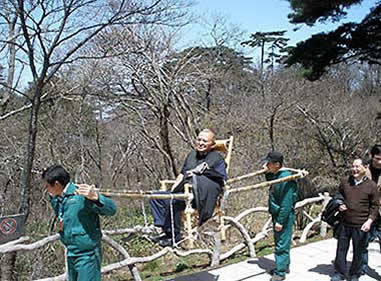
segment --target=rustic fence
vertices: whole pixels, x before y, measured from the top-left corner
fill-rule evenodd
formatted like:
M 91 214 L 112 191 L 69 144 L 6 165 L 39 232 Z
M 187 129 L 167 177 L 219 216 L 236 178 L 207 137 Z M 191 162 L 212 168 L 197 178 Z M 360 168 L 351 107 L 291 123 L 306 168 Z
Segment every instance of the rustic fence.
M 222 216 L 224 223 L 217 228 L 211 228 L 206 224 L 198 229 L 199 240 L 202 237 L 209 237 L 211 242 L 207 248 L 184 249 L 167 247 L 162 249 L 150 256 L 138 257 L 131 257 L 126 249 L 122 245 L 112 238 L 112 236 L 126 234 L 148 235 L 156 232 L 154 226 L 136 226 L 132 228 L 128 228 L 113 230 L 102 230 L 104 243 L 108 245 L 120 253 L 123 258 L 117 262 L 102 267 L 102 273 L 107 273 L 124 267 L 128 267 L 135 281 L 142 280 L 136 265 L 150 262 L 171 253 L 181 257 L 192 255 L 206 254 L 209 258 L 210 266 L 216 266 L 242 249 L 247 248 L 248 254 L 251 259 L 257 256 L 255 246 L 257 242 L 267 238 L 272 230 L 271 218 L 268 214 L 268 207 L 255 207 L 244 211 L 234 217 L 226 216 Z M 304 216 L 308 221 L 296 243 L 305 243 L 313 226 L 315 231 L 319 227 L 320 235 L 324 237 L 327 232 L 327 224 L 321 221 L 321 211 L 314 216 L 306 211 L 307 207 L 316 204 L 325 206 L 328 202 L 330 198 L 328 192 L 315 197 L 302 200 L 297 203 L 295 208 L 299 215 Z M 14 241 L 9 242 L 0 246 L 0 254 L 8 253 L 18 251 L 32 251 L 51 243 L 59 239 L 59 235 L 55 234 L 29 244 L 24 243 L 30 239 L 27 237 L 22 237 Z M 250 215 L 254 215 L 257 213 L 264 213 L 268 215 L 268 218 L 263 225 L 260 231 L 251 237 L 247 227 L 241 222 L 244 218 Z M 226 231 L 232 228 L 237 229 L 241 237 L 240 241 L 237 245 L 233 245 L 229 250 L 222 252 L 223 238 L 221 241 L 221 227 Z M 35 281 L 52 281 L 67 280 L 65 273 L 58 276 L 40 279 Z M 223 203 L 226 208 L 226 201 L 229 194 L 225 192 Z M 262 187 L 269 185 L 257 184 L 254 188 Z M 252 190 L 252 185 L 251 188 L 243 187 L 243 190 Z

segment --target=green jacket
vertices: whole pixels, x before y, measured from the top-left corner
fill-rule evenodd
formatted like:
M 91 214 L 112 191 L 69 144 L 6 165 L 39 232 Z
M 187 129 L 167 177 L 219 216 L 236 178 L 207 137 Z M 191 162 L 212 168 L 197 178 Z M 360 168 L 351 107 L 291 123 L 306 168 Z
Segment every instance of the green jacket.
M 75 195 L 76 186 L 70 181 L 65 193 L 62 197 L 51 197 L 50 201 L 55 213 L 62 222 L 63 224 L 63 230 L 59 232 L 61 241 L 67 248 L 67 256 L 77 256 L 86 255 L 93 251 L 98 247 L 100 247 L 102 233 L 101 232 L 99 215 L 113 216 L 116 212 L 116 205 L 113 200 L 100 194 L 97 202 L 92 201 L 80 195 Z
M 282 225 L 286 222 L 290 215 L 290 214 L 294 212 L 294 206 L 298 199 L 297 186 L 295 181 L 287 181 L 282 183 L 271 185 L 269 192 L 269 202 L 268 200 L 269 211 L 273 218 L 275 222 Z M 268 173 L 265 175 L 267 181 L 283 178 L 292 175 L 290 171 L 286 170 L 279 170 L 276 174 Z

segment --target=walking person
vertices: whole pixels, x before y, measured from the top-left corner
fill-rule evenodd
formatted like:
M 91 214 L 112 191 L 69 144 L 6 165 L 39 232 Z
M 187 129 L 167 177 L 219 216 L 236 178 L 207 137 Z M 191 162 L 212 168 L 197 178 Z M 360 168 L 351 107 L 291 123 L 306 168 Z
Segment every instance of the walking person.
M 58 218 L 58 227 L 60 239 L 67 249 L 68 281 L 101 281 L 101 238 L 100 215 L 113 216 L 116 212 L 116 206 L 113 200 L 98 193 L 92 186 L 86 185 L 76 185 L 70 181 L 70 175 L 61 165 L 53 165 L 46 169 L 42 174 L 42 178 L 47 189 L 53 209 Z
M 366 176 L 368 167 L 365 160 L 361 159 L 355 159 L 352 164 L 351 175 L 342 179 L 339 187 L 339 191 L 344 198 L 344 203 L 339 207 L 339 211 L 343 213 L 343 220 L 337 235 L 338 237 L 336 255 L 334 266 L 335 266 L 336 273 L 332 276 L 331 281 L 337 281 L 344 280 L 347 275 L 347 262 L 346 258 L 350 243 L 352 240 L 353 250 L 353 258 L 349 271 L 348 280 L 354 281 L 358 281 L 361 273 L 363 262 L 363 254 L 367 244 L 369 231 L 373 222 L 377 217 L 379 206 L 379 195 L 376 184 Z
M 290 261 L 290 251 L 294 220 L 295 220 L 295 213 L 294 208 L 298 197 L 297 192 L 297 186 L 295 181 L 287 181 L 277 184 L 271 185 L 269 192 L 269 201 L 268 199 L 269 212 L 272 217 L 275 246 L 275 264 L 276 266 L 272 273 L 271 281 L 285 280 L 286 273 L 289 273 Z M 264 160 L 263 168 L 267 170 L 265 176 L 267 181 L 284 178 L 291 175 L 291 172 L 285 169 L 282 169 L 284 157 L 281 153 L 273 151 L 268 153 Z
M 376 183 L 380 192 L 381 184 L 381 176 L 380 178 L 381 170 L 381 145 L 375 144 L 370 151 L 371 161 L 370 159 L 369 171 L 370 179 Z M 371 241 L 378 237 L 380 244 L 380 250 L 381 248 L 381 235 L 380 214 L 375 223 L 373 223 L 370 232 L 369 237 L 363 256 L 363 260 L 362 273 L 371 276 L 375 275 L 375 270 L 369 267 L 368 262 L 369 257 L 368 256 L 368 246 Z

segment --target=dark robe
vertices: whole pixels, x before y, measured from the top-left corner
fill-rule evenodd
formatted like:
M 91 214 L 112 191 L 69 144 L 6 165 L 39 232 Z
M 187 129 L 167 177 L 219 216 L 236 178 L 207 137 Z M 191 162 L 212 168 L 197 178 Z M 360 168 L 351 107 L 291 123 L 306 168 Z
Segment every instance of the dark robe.
M 213 214 L 219 194 L 221 193 L 223 184 L 227 177 L 226 174 L 226 165 L 222 156 L 217 152 L 211 151 L 205 155 L 201 155 L 195 151 L 191 151 L 185 159 L 181 172 L 184 176 L 183 180 L 173 192 L 175 193 L 184 192 L 184 184 L 188 183 L 192 184 L 192 191 L 195 197 L 191 205 L 199 211 L 199 224 L 200 225 L 210 218 Z M 172 223 L 170 209 L 170 200 L 166 199 L 155 199 L 150 201 L 151 208 L 154 218 L 154 225 L 163 227 L 164 231 L 169 234 L 171 233 Z M 180 234 L 180 213 L 185 207 L 185 202 L 181 200 L 173 200 L 173 216 L 174 220 L 173 223 L 175 235 Z M 206 163 L 208 168 L 200 172 L 195 173 L 190 177 L 186 177 L 187 172 L 194 169 L 204 162 Z
M 205 155 L 201 155 L 194 150 L 189 153 L 184 162 L 181 173 L 184 175 L 189 171 L 205 163 L 207 164 L 207 168 L 201 172 L 195 172 L 192 177 L 184 178 L 183 182 L 178 187 L 180 188 L 175 191 L 183 190 L 182 186 L 186 183 L 191 183 L 194 197 L 192 204 L 194 208 L 198 210 L 199 216 L 199 225 L 200 225 L 210 218 L 213 214 L 219 194 L 221 193 L 223 184 L 226 179 L 226 166 L 223 157 L 217 152 L 211 151 Z

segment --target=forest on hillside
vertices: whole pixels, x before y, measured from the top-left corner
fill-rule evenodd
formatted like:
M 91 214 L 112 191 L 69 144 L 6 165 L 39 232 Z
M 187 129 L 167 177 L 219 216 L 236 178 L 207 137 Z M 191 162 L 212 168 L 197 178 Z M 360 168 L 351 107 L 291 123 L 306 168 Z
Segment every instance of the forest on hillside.
M 302 62 L 289 62 L 288 68 L 281 60 L 281 51 L 287 49 L 286 42 L 279 44 L 282 33 L 250 38 L 252 45 L 244 37 L 239 43 L 246 42 L 246 47 L 260 47 L 263 51 L 259 61 L 248 56 L 235 44 L 241 33 L 218 20 L 209 28 L 210 39 L 208 44 L 201 43 L 179 49 L 178 42 L 182 40 L 180 30 L 193 22 L 192 15 L 187 12 L 192 2 L 173 0 L 139 1 L 2 1 L 0 5 L 0 95 L 0 216 L 26 212 L 29 233 L 48 233 L 54 219 L 41 178 L 42 169 L 58 162 L 68 169 L 76 182 L 94 184 L 101 189 L 157 190 L 161 179 L 175 178 L 199 131 L 204 128 L 211 128 L 216 131 L 218 139 L 235 136 L 230 176 L 238 176 L 260 169 L 260 159 L 270 150 L 280 150 L 286 157 L 286 166 L 306 169 L 311 173 L 300 185 L 302 198 L 313 196 L 322 191 L 333 191 L 340 178 L 347 172 L 353 158 L 366 155 L 370 147 L 381 140 L 380 100 L 381 96 L 381 70 L 379 57 L 373 56 L 371 62 L 353 58 L 332 64 L 311 81 L 305 78 L 306 69 Z M 2 265 L 15 264 L 16 255 L 2 255 Z M 139 208 L 141 202 L 123 201 L 126 206 Z M 2 267 L 0 280 L 8 280 L 9 272 Z M 26 76 L 31 77 L 30 82 L 25 84 Z

